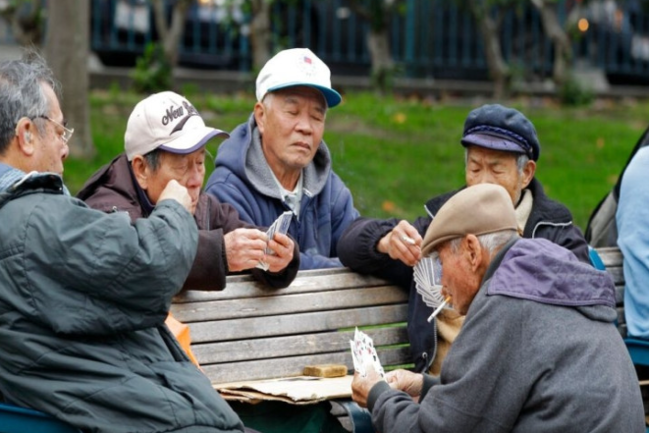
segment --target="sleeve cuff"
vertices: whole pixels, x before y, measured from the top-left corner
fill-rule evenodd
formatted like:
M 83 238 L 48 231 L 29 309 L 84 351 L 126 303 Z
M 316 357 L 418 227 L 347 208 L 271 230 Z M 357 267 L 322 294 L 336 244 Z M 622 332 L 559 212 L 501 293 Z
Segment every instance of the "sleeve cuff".
M 372 412 L 377 400 L 381 394 L 390 390 L 391 389 L 387 382 L 381 380 L 372 387 L 368 396 L 367 402 L 367 406 L 370 412 Z
M 421 393 L 418 401 L 422 401 L 427 393 L 432 387 L 441 383 L 439 377 L 432 376 L 427 374 L 423 374 L 423 384 Z

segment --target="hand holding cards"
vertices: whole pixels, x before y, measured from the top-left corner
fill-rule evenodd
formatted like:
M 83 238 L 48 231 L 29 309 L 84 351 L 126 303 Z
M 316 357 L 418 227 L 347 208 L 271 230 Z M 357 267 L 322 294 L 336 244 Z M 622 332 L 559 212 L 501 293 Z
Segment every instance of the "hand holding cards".
M 368 363 L 373 366 L 374 370 L 380 375 L 382 379 L 385 379 L 385 374 L 373 344 L 372 338 L 356 328 L 353 342 L 350 340 L 351 349 L 354 368 L 361 376 L 366 377 L 366 372 L 365 367 Z
M 293 214 L 293 211 L 286 211 L 278 217 L 268 229 L 266 233 L 269 241 L 274 238 L 275 233 L 279 233 L 286 234 L 290 225 Z M 268 270 L 269 266 L 266 262 L 260 261 L 256 267 L 264 270 L 264 271 Z M 275 253 L 267 246 L 265 252 L 268 256 Z

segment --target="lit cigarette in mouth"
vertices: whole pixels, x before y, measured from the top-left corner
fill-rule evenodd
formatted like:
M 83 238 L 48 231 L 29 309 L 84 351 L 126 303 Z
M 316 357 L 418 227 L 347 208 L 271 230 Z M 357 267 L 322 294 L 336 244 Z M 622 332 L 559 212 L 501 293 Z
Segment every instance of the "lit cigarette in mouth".
M 426 321 L 430 322 L 439 314 L 446 305 L 450 302 L 451 298 L 450 296 L 447 296 L 444 300 L 434 311 L 429 317 Z

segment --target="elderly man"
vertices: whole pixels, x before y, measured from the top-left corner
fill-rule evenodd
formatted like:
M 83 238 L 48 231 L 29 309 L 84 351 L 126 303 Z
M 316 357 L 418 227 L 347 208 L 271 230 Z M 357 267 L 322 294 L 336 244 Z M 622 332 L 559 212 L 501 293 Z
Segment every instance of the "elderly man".
M 516 208 L 517 228 L 525 238 L 544 238 L 571 250 L 582 262 L 589 262 L 588 247 L 581 232 L 572 222 L 572 216 L 566 207 L 546 196 L 541 185 L 534 176 L 541 148 L 534 126 L 523 114 L 516 110 L 495 104 L 482 106 L 470 112 L 465 122 L 462 144 L 465 148 L 465 176 L 467 186 L 483 183 L 499 184 L 505 188 Z M 429 216 L 418 218 L 412 225 L 406 221 L 389 220 L 359 219 L 350 226 L 339 242 L 338 253 L 343 264 L 361 273 L 371 273 L 391 280 L 405 288 L 410 288 L 408 331 L 415 370 L 439 374 L 442 361 L 464 319 L 452 311 L 446 311 L 432 324 L 427 321 L 432 312 L 417 292 L 413 278 L 413 267 L 421 257 L 421 241 L 426 229 L 442 205 L 458 191 L 454 191 L 428 200 L 425 206 Z
M 300 269 L 316 269 L 342 266 L 336 255 L 338 240 L 345 229 L 357 216 L 350 191 L 332 170 L 330 153 L 323 139 L 327 110 L 341 103 L 341 97 L 331 86 L 329 68 L 308 49 L 297 48 L 282 51 L 267 62 L 258 75 L 256 83 L 257 102 L 247 123 L 238 126 L 219 148 L 215 170 L 208 180 L 206 191 L 216 196 L 223 202 L 233 204 L 244 221 L 268 227 L 283 212 L 290 210 L 294 215 L 288 232 L 297 240 L 301 256 Z
M 273 287 L 279 288 L 288 286 L 297 273 L 299 258 L 296 244 L 287 236 L 277 232 L 272 240 L 264 232 L 240 220 L 236 210 L 231 205 L 219 203 L 213 196 L 201 193 L 205 170 L 205 146 L 210 138 L 228 135 L 222 131 L 206 126 L 201 116 L 189 101 L 176 93 L 167 91 L 149 96 L 137 104 L 128 120 L 124 143 L 125 151 L 93 175 L 78 194 L 89 206 L 105 212 L 126 211 L 134 223 L 138 218 L 150 216 L 166 183 L 173 179 L 188 189 L 192 200 L 190 208 L 199 230 L 198 254 L 183 288 L 195 290 L 223 290 L 228 272 L 250 270 L 257 279 Z M 261 260 L 269 265 L 268 272 L 256 267 Z M 265 254 L 266 244 L 276 254 Z
M 38 57 L 27 60 L 0 62 L 0 251 L 0 339 L 0 391 L 8 401 L 43 411 L 84 431 L 104 433 L 149 432 L 244 432 L 243 423 L 221 397 L 215 393 L 208 379 L 190 362 L 164 324 L 172 297 L 179 291 L 188 274 L 196 253 L 198 233 L 191 213 L 193 198 L 175 179 L 162 186 L 150 217 L 133 223 L 124 212 L 107 214 L 93 209 L 66 193 L 61 176 L 72 130 L 68 128 L 57 97 L 57 85 L 47 65 Z
M 485 184 L 469 187 L 453 196 L 441 208 L 425 234 L 421 253 L 441 262 L 442 293 L 450 297 L 454 309 L 467 318 L 445 361 L 439 378 L 400 370 L 389 373 L 384 382 L 372 369 L 364 378 L 356 373 L 352 386 L 354 399 L 371 410 L 374 426 L 383 433 L 402 433 L 452 431 L 457 432 L 644 432 L 644 411 L 635 371 L 623 342 L 613 323 L 616 317 L 614 287 L 609 275 L 577 260 L 571 252 L 545 239 L 520 239 L 517 233 L 519 222 L 508 192 L 501 186 Z

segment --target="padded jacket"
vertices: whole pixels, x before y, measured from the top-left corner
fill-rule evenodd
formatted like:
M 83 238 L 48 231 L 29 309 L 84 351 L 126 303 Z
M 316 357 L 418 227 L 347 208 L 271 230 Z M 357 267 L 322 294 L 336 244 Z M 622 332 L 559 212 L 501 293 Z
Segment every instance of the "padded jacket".
M 0 280 L 2 284 L 0 297 L 0 391 L 9 401 L 45 412 L 86 432 L 115 433 L 143 433 L 164 432 L 205 433 L 243 432 L 243 426 L 239 418 L 213 389 L 208 379 L 189 360 L 164 324 L 173 297 L 180 289 L 188 274 L 196 252 L 198 233 L 191 215 L 177 202 L 170 200 L 160 202 L 149 217 L 133 224 L 125 213 L 106 214 L 90 208 L 82 201 L 64 194 L 61 178 L 53 173 L 30 176 L 17 187 L 13 185 L 0 194 Z

